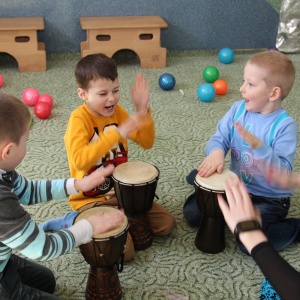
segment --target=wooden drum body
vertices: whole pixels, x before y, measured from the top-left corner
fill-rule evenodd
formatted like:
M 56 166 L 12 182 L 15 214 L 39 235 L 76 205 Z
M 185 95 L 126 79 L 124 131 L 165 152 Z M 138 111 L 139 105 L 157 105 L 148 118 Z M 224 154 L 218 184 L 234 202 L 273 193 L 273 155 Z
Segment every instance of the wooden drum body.
M 226 169 L 221 173 L 215 173 L 206 178 L 197 175 L 194 182 L 196 187 L 195 188 L 198 205 L 202 216 L 195 241 L 195 244 L 198 249 L 206 253 L 219 253 L 225 249 L 225 222 L 222 213 L 218 204 L 217 194 L 221 192 L 226 200 L 225 187 L 225 183 L 228 178 L 233 177 L 237 179 L 236 174 Z
M 119 204 L 123 209 L 129 220 L 129 231 L 132 237 L 135 249 L 136 250 L 143 250 L 152 245 L 152 230 L 146 214 L 152 207 L 159 176 L 159 170 L 151 164 L 139 161 L 134 161 L 132 162 L 126 162 L 116 167 L 112 176 L 115 184 L 114 186 L 117 199 Z
M 88 243 L 79 246 L 81 253 L 86 261 L 90 266 L 89 275 L 86 290 L 86 299 L 92 300 L 97 299 L 122 299 L 122 291 L 117 271 L 120 272 L 123 270 L 123 261 L 124 255 L 123 253 L 127 237 L 128 227 L 129 227 L 127 218 L 126 217 L 120 227 L 100 235 L 93 236 L 92 241 Z M 110 207 L 102 206 L 88 209 L 80 213 L 76 218 L 75 223 L 81 219 L 85 219 L 92 215 L 102 212 L 108 212 L 117 209 Z

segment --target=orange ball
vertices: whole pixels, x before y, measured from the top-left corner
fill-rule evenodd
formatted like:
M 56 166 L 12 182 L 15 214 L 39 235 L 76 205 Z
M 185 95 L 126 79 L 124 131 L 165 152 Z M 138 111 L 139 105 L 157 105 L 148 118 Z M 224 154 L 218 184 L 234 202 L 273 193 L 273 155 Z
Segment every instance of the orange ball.
M 226 93 L 228 89 L 228 85 L 226 81 L 221 79 L 216 80 L 213 84 L 214 89 L 215 88 L 217 96 L 218 95 L 222 95 Z

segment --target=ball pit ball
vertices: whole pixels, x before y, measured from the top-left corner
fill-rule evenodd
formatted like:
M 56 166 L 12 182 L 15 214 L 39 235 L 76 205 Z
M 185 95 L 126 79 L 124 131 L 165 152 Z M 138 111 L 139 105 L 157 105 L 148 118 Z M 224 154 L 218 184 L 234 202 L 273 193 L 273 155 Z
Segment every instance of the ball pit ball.
M 209 83 L 213 83 L 215 81 L 219 78 L 219 70 L 214 66 L 209 66 L 205 67 L 202 74 L 205 81 Z
M 44 94 L 40 95 L 40 96 L 38 100 L 38 102 L 48 102 L 46 103 L 50 104 L 51 108 L 53 105 L 53 97 L 51 95 L 47 94 Z
M 29 106 L 35 106 L 37 103 L 39 99 L 40 95 L 38 91 L 36 89 L 32 88 L 27 88 L 23 91 L 22 96 L 22 98 L 25 104 L 27 104 Z
M 197 91 L 198 97 L 201 101 L 205 102 L 209 102 L 213 100 L 216 94 L 216 92 L 212 84 L 208 83 L 205 83 L 199 86 Z
M 164 73 L 159 77 L 159 81 L 158 81 L 160 88 L 166 91 L 171 90 L 173 89 L 176 83 L 176 81 L 173 75 L 168 73 Z
M 220 79 L 216 80 L 213 84 L 214 89 L 215 87 L 216 95 L 223 95 L 227 92 L 228 88 L 228 85 L 226 81 L 222 79 Z
M 41 119 L 47 119 L 51 114 L 52 108 L 50 104 L 46 102 L 41 102 L 43 101 L 39 102 L 34 106 L 34 112 L 37 117 Z
M 223 48 L 219 51 L 218 55 L 219 61 L 224 64 L 229 64 L 233 62 L 234 58 L 235 55 L 233 50 L 230 48 Z
M 4 78 L 2 74 L 0 74 L 0 89 L 2 87 L 4 82 Z

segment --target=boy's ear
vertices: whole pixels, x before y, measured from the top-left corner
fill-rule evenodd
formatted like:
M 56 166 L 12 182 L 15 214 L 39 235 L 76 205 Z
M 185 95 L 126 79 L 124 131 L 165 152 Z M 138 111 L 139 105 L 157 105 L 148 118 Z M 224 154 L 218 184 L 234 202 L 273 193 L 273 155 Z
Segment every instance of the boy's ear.
M 272 101 L 272 102 L 277 100 L 280 99 L 281 95 L 281 91 L 280 87 L 274 87 L 271 92 L 271 94 L 269 100 Z
M 77 91 L 78 96 L 83 100 L 86 101 L 87 99 L 85 90 L 81 88 L 78 88 Z
M 8 157 L 10 153 L 12 147 L 13 147 L 14 144 L 15 143 L 11 142 L 7 144 L 2 148 L 0 149 L 1 153 L 1 158 L 2 160 L 6 160 Z

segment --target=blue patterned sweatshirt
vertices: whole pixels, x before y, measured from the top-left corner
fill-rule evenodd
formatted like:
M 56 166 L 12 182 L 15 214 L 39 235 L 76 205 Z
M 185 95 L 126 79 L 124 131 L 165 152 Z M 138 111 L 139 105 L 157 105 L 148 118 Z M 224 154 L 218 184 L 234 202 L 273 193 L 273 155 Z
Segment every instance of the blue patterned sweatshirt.
M 54 233 L 48 234 L 38 228 L 35 222 L 31 218 L 29 213 L 25 211 L 22 205 L 30 205 L 55 199 L 62 199 L 68 196 L 67 190 L 74 190 L 74 181 L 65 179 L 31 181 L 20 175 L 16 171 L 8 172 L 0 170 L 0 276 L 10 257 L 13 249 L 31 259 L 44 261 L 53 259 L 71 251 L 77 244 L 72 230 L 62 230 Z
M 294 193 L 293 189 L 282 189 L 271 184 L 267 179 L 267 173 L 271 166 L 277 165 L 280 168 L 284 168 L 290 171 L 292 170 L 297 144 L 298 132 L 298 126 L 295 120 L 289 116 L 287 112 L 282 107 L 270 114 L 262 114 L 246 111 L 245 104 L 243 100 L 234 103 L 230 109 L 220 121 L 217 126 L 217 131 L 209 140 L 206 147 L 206 155 L 217 149 L 223 149 L 225 156 L 230 150 L 231 154 L 231 160 L 230 169 L 240 177 L 245 183 L 249 192 L 255 195 L 260 196 L 274 198 L 279 198 L 290 197 Z M 233 125 L 237 121 L 248 131 L 263 141 L 263 145 L 256 149 L 252 149 L 241 137 Z

